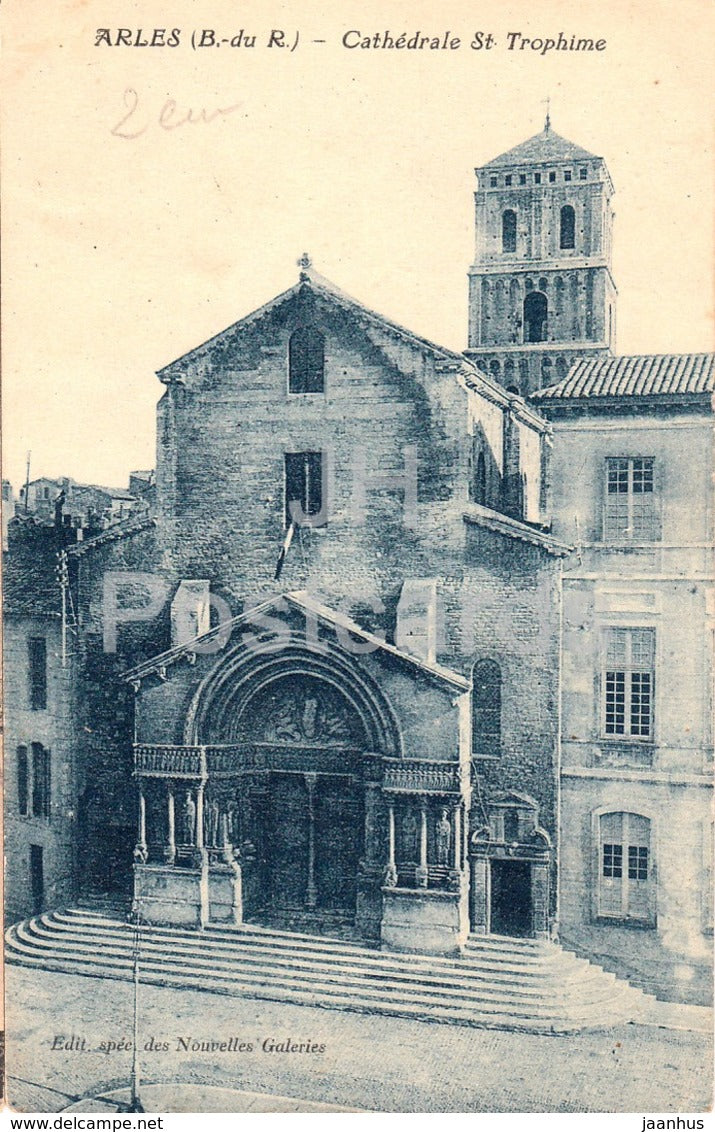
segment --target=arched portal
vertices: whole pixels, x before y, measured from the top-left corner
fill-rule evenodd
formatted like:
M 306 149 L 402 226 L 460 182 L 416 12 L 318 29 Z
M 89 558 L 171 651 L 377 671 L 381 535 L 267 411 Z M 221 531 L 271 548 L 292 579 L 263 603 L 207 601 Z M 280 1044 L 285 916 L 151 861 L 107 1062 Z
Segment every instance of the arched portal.
M 206 748 L 207 774 L 204 803 L 207 849 L 219 853 L 226 837 L 241 864 L 243 917 L 294 926 L 323 927 L 355 919 L 360 862 L 379 848 L 366 845 L 366 796 L 371 758 L 398 753 L 399 741 L 388 703 L 363 671 L 337 649 L 308 648 L 298 640 L 274 653 L 254 652 L 243 646 L 213 670 L 198 691 L 187 722 L 187 742 Z

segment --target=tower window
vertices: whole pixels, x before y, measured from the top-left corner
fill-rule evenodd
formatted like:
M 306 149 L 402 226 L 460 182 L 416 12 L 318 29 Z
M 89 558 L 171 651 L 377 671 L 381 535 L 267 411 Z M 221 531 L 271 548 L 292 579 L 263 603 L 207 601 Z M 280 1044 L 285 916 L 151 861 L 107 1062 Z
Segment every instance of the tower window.
M 552 172 L 549 172 L 549 182 L 551 183 L 555 183 L 556 179 L 556 174 L 553 170 Z
M 582 181 L 587 179 L 587 169 L 582 167 L 579 171 L 579 176 Z
M 326 521 L 325 495 L 323 485 L 323 454 L 319 452 L 284 453 L 285 493 L 285 522 L 287 527 L 294 521 L 300 526 L 324 526 Z
M 496 756 L 500 754 L 501 737 L 502 676 L 500 667 L 495 661 L 486 659 L 477 662 L 473 668 L 472 712 L 472 746 L 474 754 Z
M 505 185 L 507 186 L 511 186 L 513 180 L 512 175 L 506 175 L 505 178 Z
M 290 337 L 288 354 L 289 360 L 289 393 L 324 393 L 325 343 L 323 334 L 314 327 L 298 327 Z
M 498 181 L 497 177 L 493 175 L 490 179 L 490 186 L 493 187 L 497 187 Z
M 526 342 L 541 342 L 546 340 L 548 305 L 546 296 L 541 291 L 530 291 L 524 300 L 524 338 Z
M 573 249 L 575 246 L 575 213 L 574 208 L 570 205 L 566 205 L 561 208 L 560 215 L 560 249 Z
M 506 253 L 512 253 L 516 251 L 516 213 L 511 209 L 506 209 L 502 216 L 502 251 Z

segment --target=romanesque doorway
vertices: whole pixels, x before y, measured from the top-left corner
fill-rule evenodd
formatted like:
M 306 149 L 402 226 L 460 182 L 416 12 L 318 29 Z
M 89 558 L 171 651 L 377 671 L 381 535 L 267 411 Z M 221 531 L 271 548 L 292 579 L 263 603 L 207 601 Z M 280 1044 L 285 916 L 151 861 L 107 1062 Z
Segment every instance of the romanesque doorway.
M 371 743 L 358 706 L 344 687 L 319 674 L 294 671 L 271 671 L 240 689 L 242 694 L 227 703 L 220 725 L 228 742 L 213 748 L 223 752 L 224 775 L 212 778 L 209 755 L 208 806 L 223 812 L 231 809 L 235 816 L 232 826 L 232 842 L 242 866 L 243 914 L 251 920 L 315 927 L 355 921 L 359 865 L 364 853 L 364 757 Z M 232 759 L 237 767 L 235 778 L 231 772 Z
M 491 864 L 491 931 L 496 934 L 516 936 L 530 936 L 532 932 L 532 923 L 531 862 L 511 859 L 492 859 Z

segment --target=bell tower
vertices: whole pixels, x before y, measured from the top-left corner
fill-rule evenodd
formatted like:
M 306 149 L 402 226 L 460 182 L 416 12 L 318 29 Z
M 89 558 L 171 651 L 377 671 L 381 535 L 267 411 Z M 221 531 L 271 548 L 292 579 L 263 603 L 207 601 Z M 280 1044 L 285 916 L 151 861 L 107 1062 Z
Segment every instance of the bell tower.
M 548 113 L 543 131 L 477 169 L 475 262 L 469 271 L 469 342 L 466 354 L 502 385 L 525 396 L 564 377 L 575 360 L 612 353 L 615 348 L 616 289 L 611 272 L 612 206 L 613 186 L 604 160 L 554 133 Z

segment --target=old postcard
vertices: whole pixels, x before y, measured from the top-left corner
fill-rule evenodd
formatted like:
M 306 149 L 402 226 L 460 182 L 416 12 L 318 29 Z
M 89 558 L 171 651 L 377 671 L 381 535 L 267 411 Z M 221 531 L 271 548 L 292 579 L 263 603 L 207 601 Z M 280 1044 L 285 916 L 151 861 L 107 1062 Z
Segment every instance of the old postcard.
M 703 1127 L 711 1101 L 713 651 L 712 464 L 712 7 L 703 0 L 543 4 L 232 2 L 11 0 L 3 12 L 5 945 L 8 1105 L 18 1113 L 89 1113 L 81 1127 L 120 1112 L 127 1128 L 163 1128 L 145 1113 L 480 1113 L 618 1113 L 638 1131 L 666 1126 L 662 1114 L 691 1114 L 680 1127 Z

